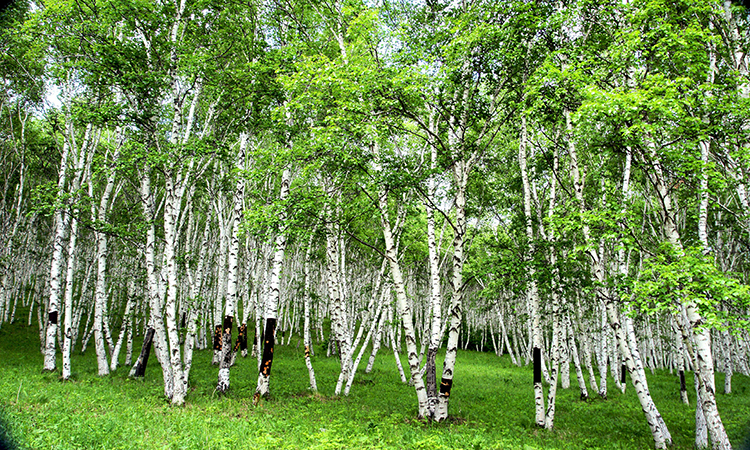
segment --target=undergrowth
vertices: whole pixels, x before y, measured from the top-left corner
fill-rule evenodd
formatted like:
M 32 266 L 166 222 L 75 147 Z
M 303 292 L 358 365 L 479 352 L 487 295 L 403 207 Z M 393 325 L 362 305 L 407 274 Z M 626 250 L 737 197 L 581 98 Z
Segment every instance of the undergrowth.
M 128 368 L 121 367 L 109 377 L 97 377 L 94 350 L 72 356 L 73 380 L 62 382 L 58 373 L 43 373 L 38 331 L 20 324 L 4 325 L 0 332 L 0 423 L 0 447 L 24 449 L 341 449 L 345 448 L 368 449 L 404 448 L 413 449 L 653 449 L 652 438 L 631 385 L 624 395 L 614 389 L 614 381 L 609 379 L 609 399 L 580 400 L 574 371 L 571 375 L 571 389 L 558 389 L 555 430 L 540 430 L 533 424 L 534 408 L 531 367 L 514 367 L 506 356 L 466 351 L 459 352 L 450 405 L 451 419 L 444 423 L 430 423 L 416 420 L 417 405 L 413 388 L 400 382 L 392 353 L 381 349 L 372 374 L 362 374 L 366 361 L 362 363 L 349 397 L 332 396 L 339 369 L 339 360 L 319 355 L 312 358 L 320 391 L 315 395 L 308 390 L 308 376 L 303 357 L 303 345 L 277 346 L 271 377 L 271 397 L 253 407 L 252 397 L 257 379 L 257 359 L 239 357 L 231 372 L 231 386 L 228 395 L 220 396 L 214 391 L 218 369 L 210 364 L 211 350 L 196 351 L 190 379 L 191 388 L 185 407 L 171 407 L 164 398 L 160 368 L 153 354 L 144 379 L 134 380 L 127 377 Z M 665 370 L 648 377 L 652 395 L 672 434 L 676 449 L 692 449 L 694 426 L 694 390 L 689 407 L 680 403 L 678 378 Z M 750 379 L 736 374 L 733 379 L 733 394 L 717 396 L 720 413 L 735 448 L 743 448 L 750 430 Z M 716 386 L 723 386 L 723 374 L 716 375 Z

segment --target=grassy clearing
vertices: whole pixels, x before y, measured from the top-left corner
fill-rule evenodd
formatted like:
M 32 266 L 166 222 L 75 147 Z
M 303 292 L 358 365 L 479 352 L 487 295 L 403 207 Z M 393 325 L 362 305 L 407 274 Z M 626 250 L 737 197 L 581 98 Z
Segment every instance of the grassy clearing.
M 160 370 L 153 356 L 144 380 L 128 380 L 125 367 L 108 377 L 98 378 L 93 350 L 73 358 L 74 381 L 60 382 L 59 374 L 41 373 L 42 362 L 37 331 L 18 324 L 0 329 L 0 405 L 2 418 L 19 448 L 42 449 L 196 449 L 242 448 L 265 449 L 407 448 L 416 449 L 525 449 L 544 448 L 567 449 L 645 449 L 653 447 L 650 434 L 631 385 L 625 395 L 610 389 L 610 399 L 580 402 L 574 377 L 571 390 L 559 390 L 555 431 L 547 432 L 533 426 L 532 370 L 512 366 L 507 358 L 488 353 L 459 352 L 451 410 L 452 419 L 446 424 L 423 423 L 415 420 L 416 404 L 413 388 L 400 383 L 391 352 L 381 351 L 372 374 L 358 374 L 349 398 L 334 398 L 332 394 L 338 372 L 338 360 L 319 356 L 313 359 L 321 393 L 313 396 L 306 388 L 308 379 L 301 346 L 277 347 L 271 378 L 272 398 L 253 408 L 251 401 L 257 377 L 255 359 L 239 359 L 232 371 L 231 393 L 221 398 L 214 393 L 218 368 L 210 365 L 210 351 L 197 351 L 191 376 L 191 390 L 184 408 L 171 408 L 163 398 Z M 651 390 L 679 449 L 692 449 L 694 408 L 680 404 L 677 377 L 665 371 L 649 378 Z M 750 431 L 750 379 L 735 374 L 732 395 L 718 395 L 719 408 L 734 448 L 742 448 Z M 717 375 L 717 386 L 723 386 L 723 375 Z

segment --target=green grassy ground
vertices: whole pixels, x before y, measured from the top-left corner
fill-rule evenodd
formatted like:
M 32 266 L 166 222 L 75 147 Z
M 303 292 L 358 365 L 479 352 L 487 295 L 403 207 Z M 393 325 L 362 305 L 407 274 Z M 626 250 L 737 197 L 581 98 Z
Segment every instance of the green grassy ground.
M 18 325 L 0 328 L 0 409 L 9 434 L 19 448 L 40 449 L 266 449 L 405 448 L 416 449 L 465 448 L 524 449 L 547 448 L 568 449 L 652 449 L 650 433 L 631 385 L 623 396 L 610 388 L 610 399 L 580 402 L 574 376 L 571 389 L 559 391 L 555 431 L 539 430 L 533 424 L 532 369 L 512 366 L 507 358 L 475 352 L 459 352 L 450 410 L 452 418 L 445 424 L 424 423 L 415 420 L 416 404 L 413 388 L 400 383 L 391 352 L 381 351 L 372 374 L 358 374 L 349 398 L 333 398 L 338 363 L 334 358 L 314 357 L 320 395 L 311 395 L 306 388 L 308 378 L 301 347 L 277 347 L 271 378 L 272 398 L 253 408 L 251 399 L 257 378 L 255 359 L 239 359 L 231 374 L 231 392 L 221 398 L 214 393 L 218 368 L 210 365 L 211 354 L 207 351 L 196 352 L 186 407 L 171 408 L 163 398 L 160 371 L 153 356 L 144 380 L 128 380 L 126 367 L 106 378 L 98 378 L 93 348 L 73 358 L 73 381 L 61 382 L 58 374 L 43 373 L 37 330 Z M 677 377 L 664 372 L 648 377 L 652 393 L 679 449 L 692 449 L 694 408 L 680 404 Z M 742 448 L 750 431 L 750 378 L 734 375 L 734 394 L 717 396 L 724 423 L 735 448 Z M 722 387 L 723 375 L 717 375 L 717 385 Z

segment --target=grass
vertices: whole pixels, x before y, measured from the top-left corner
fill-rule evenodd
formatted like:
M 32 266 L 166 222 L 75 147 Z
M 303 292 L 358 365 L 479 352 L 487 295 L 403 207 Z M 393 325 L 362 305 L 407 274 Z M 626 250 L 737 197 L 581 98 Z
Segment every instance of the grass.
M 58 373 L 41 373 L 42 359 L 39 349 L 38 332 L 21 324 L 5 325 L 0 330 L 0 420 L 6 423 L 5 432 L 0 429 L 0 450 L 5 436 L 21 449 L 293 449 L 302 448 L 325 449 L 353 448 L 360 449 L 400 448 L 419 449 L 642 449 L 653 448 L 652 438 L 631 385 L 624 395 L 611 388 L 609 400 L 580 401 L 574 375 L 569 390 L 558 390 L 555 430 L 548 431 L 535 428 L 531 368 L 512 366 L 506 357 L 499 358 L 491 353 L 459 352 L 450 410 L 451 418 L 447 423 L 424 423 L 416 420 L 416 398 L 412 387 L 400 383 L 392 354 L 382 349 L 371 374 L 358 374 L 349 397 L 337 398 L 332 395 L 338 373 L 338 360 L 317 356 L 313 361 L 321 393 L 314 395 L 307 390 L 308 375 L 303 359 L 303 350 L 294 345 L 277 347 L 271 378 L 272 397 L 253 408 L 252 396 L 257 378 L 256 359 L 239 359 L 231 374 L 231 390 L 225 397 L 214 394 L 218 368 L 210 365 L 211 351 L 198 351 L 195 355 L 186 407 L 171 407 L 163 397 L 161 372 L 153 356 L 143 380 L 128 379 L 126 367 L 105 378 L 97 377 L 93 349 L 73 357 L 73 381 L 61 382 Z M 648 377 L 652 394 L 672 434 L 677 449 L 692 449 L 695 407 L 680 404 L 677 377 L 664 371 Z M 732 395 L 719 394 L 717 402 L 734 448 L 742 448 L 750 431 L 750 378 L 735 374 Z M 723 375 L 718 374 L 716 386 L 723 386 Z

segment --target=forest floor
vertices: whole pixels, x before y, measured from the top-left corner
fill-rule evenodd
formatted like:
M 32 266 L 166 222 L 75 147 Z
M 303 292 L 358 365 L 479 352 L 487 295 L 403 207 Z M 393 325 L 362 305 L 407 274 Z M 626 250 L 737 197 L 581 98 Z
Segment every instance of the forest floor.
M 571 369 L 571 389 L 559 389 L 554 431 L 535 428 L 531 367 L 514 367 L 507 356 L 469 351 L 459 351 L 450 407 L 451 418 L 445 423 L 427 423 L 416 420 L 416 398 L 413 388 L 400 382 L 392 352 L 381 350 L 371 374 L 358 373 L 348 397 L 339 398 L 332 396 L 339 368 L 337 359 L 319 355 L 313 358 L 320 394 L 312 395 L 307 388 L 309 380 L 302 349 L 295 338 L 290 346 L 277 346 L 271 377 L 271 397 L 254 408 L 252 398 L 257 379 L 257 359 L 239 357 L 231 372 L 231 390 L 223 397 L 214 392 L 218 369 L 210 364 L 212 351 L 196 351 L 190 379 L 191 390 L 185 407 L 170 407 L 163 395 L 161 372 L 153 354 L 143 381 L 127 378 L 128 368 L 121 367 L 112 375 L 101 378 L 96 375 L 96 359 L 91 345 L 85 355 L 77 354 L 72 359 L 73 381 L 61 382 L 58 373 L 43 373 L 38 330 L 18 323 L 0 328 L 0 450 L 5 436 L 19 449 L 343 449 L 403 448 L 408 449 L 644 449 L 653 448 L 650 433 L 631 385 L 622 395 L 609 378 L 609 399 L 580 400 L 574 373 Z M 664 370 L 648 377 L 652 395 L 673 436 L 676 449 L 693 449 L 695 389 L 689 390 L 691 406 L 680 404 L 678 377 Z M 750 378 L 735 374 L 732 395 L 718 394 L 719 410 L 735 449 L 750 448 Z M 722 392 L 724 377 L 718 373 L 716 383 Z

